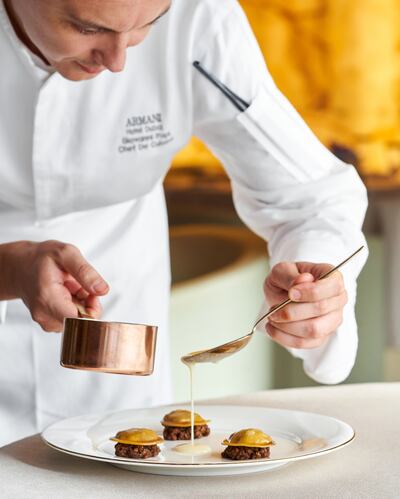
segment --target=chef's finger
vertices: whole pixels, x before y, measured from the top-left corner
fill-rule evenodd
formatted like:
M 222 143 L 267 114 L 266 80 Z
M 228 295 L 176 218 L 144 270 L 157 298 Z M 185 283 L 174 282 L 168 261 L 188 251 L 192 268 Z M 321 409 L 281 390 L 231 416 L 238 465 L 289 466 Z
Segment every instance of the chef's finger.
M 312 275 L 313 275 L 316 280 L 318 279 L 324 274 L 330 271 L 333 267 L 333 265 L 324 263 L 299 262 L 296 262 L 298 268 L 300 273 L 308 273 Z
M 93 318 L 95 319 L 99 319 L 101 317 L 102 313 L 102 307 L 100 301 L 97 296 L 91 295 L 90 295 L 86 298 L 85 303 L 85 309 L 88 315 Z
M 292 262 L 282 262 L 275 265 L 272 269 L 267 279 L 265 284 L 270 287 L 273 292 L 278 292 L 282 290 L 289 290 L 289 288 L 293 286 L 293 283 L 308 282 L 312 282 L 314 279 L 312 275 L 308 273 L 301 274 L 298 269 L 297 264 Z
M 313 282 L 316 280 L 315 279 L 312 274 L 308 273 L 301 273 L 295 278 L 291 284 L 291 287 L 295 286 L 295 285 L 304 283 L 309 282 Z
M 58 258 L 58 263 L 77 280 L 88 293 L 98 295 L 105 295 L 109 290 L 109 286 L 98 272 L 88 263 L 79 250 L 79 249 L 72 245 L 68 244 L 63 244 L 59 251 L 57 252 Z
M 343 278 L 341 273 L 337 271 L 327 278 L 313 282 L 298 284 L 289 289 L 289 297 L 292 301 L 301 302 L 314 302 L 340 295 L 345 291 Z
M 346 304 L 348 299 L 346 291 L 337 296 L 315 302 L 298 303 L 290 304 L 269 317 L 271 322 L 281 323 L 294 322 L 321 316 L 336 310 L 341 310 Z
M 342 310 L 336 310 L 320 317 L 293 322 L 281 323 L 270 321 L 271 325 L 282 332 L 295 336 L 312 339 L 322 338 L 328 335 L 337 329 L 342 322 Z
M 301 349 L 309 349 L 316 348 L 324 344 L 327 340 L 329 336 L 327 336 L 320 338 L 316 338 L 310 339 L 292 335 L 281 331 L 273 326 L 271 323 L 267 323 L 266 328 L 267 334 L 277 343 L 284 347 L 290 348 Z
M 64 286 L 69 290 L 71 294 L 79 300 L 85 300 L 89 295 L 89 294 L 76 280 L 71 277 L 69 279 L 64 282 Z

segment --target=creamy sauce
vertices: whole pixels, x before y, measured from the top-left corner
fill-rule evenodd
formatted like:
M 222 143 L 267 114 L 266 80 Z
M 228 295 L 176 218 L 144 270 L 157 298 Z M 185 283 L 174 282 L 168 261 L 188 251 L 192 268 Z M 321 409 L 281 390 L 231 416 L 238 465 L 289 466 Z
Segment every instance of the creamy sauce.
M 194 441 L 194 406 L 193 385 L 193 372 L 194 364 L 190 363 L 189 363 L 185 365 L 187 365 L 189 369 L 190 377 L 190 389 L 191 409 L 191 446 L 193 450 L 195 446 Z
M 203 455 L 211 452 L 211 448 L 209 446 L 202 444 L 195 444 L 194 441 L 194 413 L 195 415 L 194 406 L 193 381 L 193 377 L 194 363 L 182 361 L 187 366 L 189 370 L 190 380 L 190 389 L 191 411 L 191 443 L 181 444 L 175 447 L 175 451 L 182 453 L 193 456 L 199 455 Z
M 314 439 L 309 439 L 305 440 L 300 444 L 299 449 L 302 451 L 316 450 L 324 448 L 327 444 L 326 440 L 321 438 L 312 438 Z
M 181 453 L 186 454 L 193 456 L 195 456 L 207 454 L 211 452 L 211 448 L 209 446 L 202 444 L 197 444 L 188 443 L 184 444 L 181 444 L 175 447 L 176 451 Z

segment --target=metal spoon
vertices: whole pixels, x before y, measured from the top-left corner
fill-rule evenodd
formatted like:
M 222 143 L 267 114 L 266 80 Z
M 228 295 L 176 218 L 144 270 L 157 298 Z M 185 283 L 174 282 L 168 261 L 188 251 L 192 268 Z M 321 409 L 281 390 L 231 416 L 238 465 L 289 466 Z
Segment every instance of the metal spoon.
M 292 303 L 292 299 L 288 299 L 283 302 L 274 306 L 255 323 L 250 333 L 237 339 L 213 348 L 190 353 L 182 357 L 181 356 L 181 361 L 186 364 L 202 363 L 209 362 L 217 362 L 243 349 L 250 341 L 257 327 L 263 320 L 268 318 L 271 315 L 291 303 Z M 335 267 L 322 275 L 316 280 L 321 280 L 326 278 L 336 271 L 362 250 L 365 246 L 361 246 L 360 248 Z

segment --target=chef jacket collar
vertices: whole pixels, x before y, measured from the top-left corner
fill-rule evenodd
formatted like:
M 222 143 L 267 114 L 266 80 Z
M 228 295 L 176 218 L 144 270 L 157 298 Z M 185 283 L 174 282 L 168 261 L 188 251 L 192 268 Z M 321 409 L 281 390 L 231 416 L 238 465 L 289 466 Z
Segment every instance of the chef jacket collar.
M 34 76 L 43 84 L 55 71 L 54 68 L 45 64 L 40 57 L 30 51 L 29 48 L 24 45 L 18 37 L 16 33 L 6 10 L 3 0 L 0 0 L 0 23 L 15 49 L 19 55 L 21 60 Z

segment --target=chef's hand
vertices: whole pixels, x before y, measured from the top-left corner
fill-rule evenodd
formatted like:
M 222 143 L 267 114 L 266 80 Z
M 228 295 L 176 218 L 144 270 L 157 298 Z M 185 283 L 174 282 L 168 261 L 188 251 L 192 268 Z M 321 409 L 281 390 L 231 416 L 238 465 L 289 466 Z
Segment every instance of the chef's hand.
M 264 290 L 268 303 L 273 306 L 289 298 L 295 302 L 288 305 L 279 311 L 271 315 L 266 325 L 266 331 L 273 340 L 284 347 L 311 349 L 321 346 L 340 325 L 343 319 L 343 309 L 347 301 L 347 294 L 345 289 L 342 275 L 338 270 L 325 279 L 317 281 L 318 277 L 330 270 L 334 266 L 327 264 L 316 264 L 305 262 L 289 263 L 283 262 L 274 266 L 264 284 Z
M 30 311 L 32 317 L 46 332 L 57 332 L 62 331 L 64 317 L 78 317 L 77 307 L 73 302 L 74 298 L 85 307 L 87 314 L 94 318 L 100 318 L 102 310 L 98 296 L 106 295 L 110 287 L 98 273 L 84 258 L 78 248 L 72 245 L 56 241 L 47 241 L 39 243 L 24 241 L 16 245 L 13 260 L 16 266 L 14 270 L 17 286 L 17 296 L 21 298 Z

